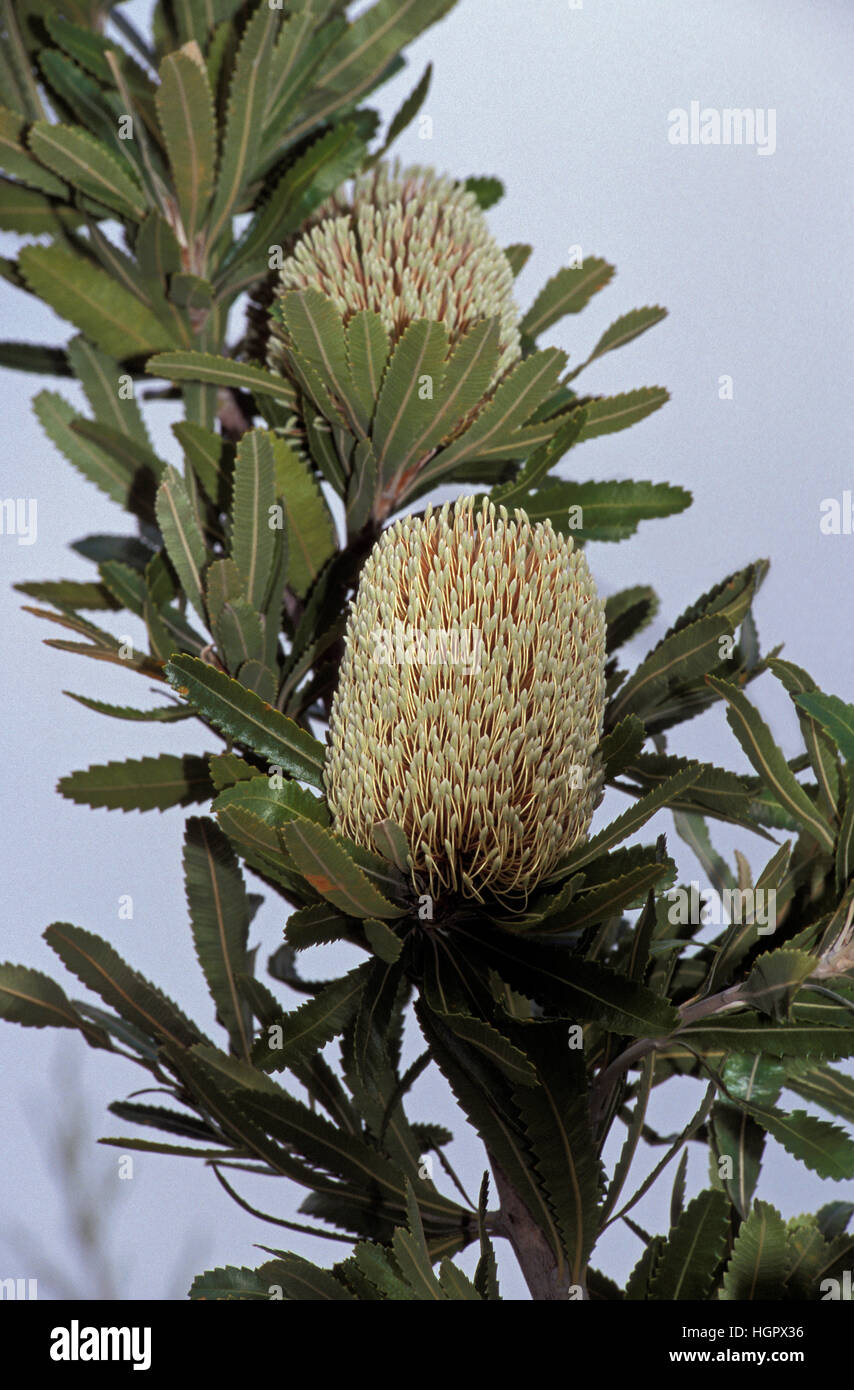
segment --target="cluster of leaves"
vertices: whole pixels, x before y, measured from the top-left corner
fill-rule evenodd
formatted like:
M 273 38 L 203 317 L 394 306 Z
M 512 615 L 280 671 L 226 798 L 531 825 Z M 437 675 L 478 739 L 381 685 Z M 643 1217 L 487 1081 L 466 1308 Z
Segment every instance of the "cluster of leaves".
M 71 463 L 136 519 L 137 536 L 86 536 L 74 549 L 97 565 L 97 580 L 22 584 L 41 616 L 73 634 L 49 644 L 122 665 L 158 682 L 166 703 L 140 710 L 74 695 L 93 710 L 125 720 L 200 720 L 219 743 L 207 756 L 155 756 L 92 767 L 61 779 L 63 794 L 88 806 L 126 810 L 211 805 L 186 823 L 184 865 L 191 931 L 223 1035 L 221 1047 L 101 938 L 64 922 L 48 927 L 45 940 L 99 1002 L 73 1002 L 50 976 L 24 966 L 0 966 L 0 1015 L 25 1025 L 66 1027 L 144 1067 L 171 1104 L 114 1103 L 118 1119 L 162 1132 L 158 1139 L 108 1138 L 107 1144 L 199 1158 L 244 1207 L 227 1173 L 250 1170 L 284 1176 L 306 1188 L 305 1224 L 264 1217 L 286 1228 L 331 1234 L 355 1249 L 330 1272 L 278 1249 L 260 1270 L 215 1270 L 195 1281 L 193 1297 L 412 1299 L 499 1297 L 492 1238 L 514 1236 L 506 1194 L 523 1207 L 553 1267 L 552 1297 L 580 1288 L 597 1298 L 811 1297 L 854 1256 L 841 1203 L 789 1224 L 754 1196 L 766 1133 L 824 1177 L 854 1177 L 854 1141 L 837 1125 L 777 1106 L 783 1087 L 849 1124 L 854 1118 L 854 1082 L 828 1063 L 854 1054 L 854 958 L 849 944 L 854 885 L 854 707 L 821 692 L 798 666 L 760 653 L 751 606 L 768 566 L 757 561 L 693 602 L 631 674 L 618 666 L 620 648 L 656 616 L 657 595 L 643 584 L 609 598 L 605 778 L 632 798 L 629 809 L 563 860 L 522 910 L 447 901 L 425 920 L 401 827 L 377 824 L 371 851 L 333 832 L 324 798 L 322 727 L 338 671 L 347 595 L 384 520 L 442 482 L 467 483 L 585 540 L 618 540 L 689 503 L 687 492 L 660 482 L 571 482 L 552 471 L 583 440 L 638 422 L 667 399 L 657 387 L 604 399 L 577 394 L 572 384 L 585 366 L 659 322 L 665 311 L 648 307 L 619 317 L 577 368 L 537 338 L 606 285 L 614 271 L 597 257 L 554 275 L 522 318 L 523 355 L 473 416 L 496 367 L 497 323 L 482 321 L 451 350 L 443 324 L 416 319 L 393 348 L 377 315 L 358 314 L 345 326 L 328 299 L 306 290 L 283 301 L 291 374 L 286 380 L 224 340 L 229 308 L 269 276 L 268 247 L 285 243 L 340 184 L 370 161 L 377 116 L 357 104 L 399 65 L 399 48 L 449 9 L 453 0 L 380 0 L 351 24 L 331 0 L 294 0 L 284 9 L 218 0 L 210 6 L 158 5 L 152 47 L 121 20 L 133 57 L 84 5 L 2 4 L 0 227 L 53 240 L 25 246 L 2 272 L 71 321 L 78 333 L 63 349 L 6 344 L 1 360 L 81 382 L 91 417 L 48 390 L 35 399 L 40 422 Z M 719 889 L 775 891 L 778 915 L 772 949 L 752 919 L 701 940 L 701 924 L 673 924 L 666 895 L 678 873 L 665 844 L 625 844 L 665 807 Z M 502 1201 L 496 1211 L 466 1195 L 445 1153 L 452 1134 L 405 1112 L 410 1088 L 435 1063 L 485 1146 Z M 720 700 L 754 771 L 750 777 L 667 753 L 667 732 Z M 260 899 L 246 888 L 244 867 L 293 908 L 268 974 L 303 1000 L 293 1009 L 257 977 L 249 930 Z M 155 454 L 134 389 L 156 376 L 182 397 L 181 470 Z M 765 671 L 782 681 L 798 711 L 806 753 L 788 762 L 743 688 Z M 703 1104 L 679 1135 L 660 1137 L 645 1122 L 652 1088 L 685 1073 L 709 1081 Z M 598 1235 L 617 1219 L 630 1223 L 646 1250 L 625 1291 L 588 1266 Z M 730 822 L 774 843 L 755 884 L 741 854 L 734 874 L 711 846 L 707 820 Z M 668 1239 L 644 1233 L 628 1212 L 680 1153 Z M 366 956 L 342 978 L 311 983 L 296 968 L 300 950 L 343 940 Z M 705 1143 L 713 1159 L 711 1188 L 684 1206 L 685 1147 Z M 140 619 L 149 649 L 137 652 L 83 615 L 91 611 Z M 619 1206 L 640 1140 L 666 1148 L 652 1176 Z M 413 1066 L 401 1067 L 402 1023 L 412 1004 L 427 1046 Z M 414 117 L 427 91 L 428 71 L 390 125 L 385 145 Z M 615 1122 L 627 1129 L 618 1165 L 606 1176 L 601 1156 Z M 473 1241 L 481 1248 L 476 1276 L 468 1281 L 451 1258 Z M 457 1195 L 444 1195 L 424 1165 L 433 1154 Z M 328 495 L 344 501 L 347 536 L 337 537 Z M 496 180 L 470 179 L 484 207 L 496 197 Z M 429 402 L 415 388 L 424 370 L 435 380 Z M 531 248 L 507 250 L 517 272 Z

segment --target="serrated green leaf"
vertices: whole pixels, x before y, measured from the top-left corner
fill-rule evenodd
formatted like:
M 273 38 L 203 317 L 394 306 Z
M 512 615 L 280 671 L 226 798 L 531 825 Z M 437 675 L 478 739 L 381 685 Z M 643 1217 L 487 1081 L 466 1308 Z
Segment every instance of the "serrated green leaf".
M 854 1178 L 854 1140 L 838 1126 L 799 1110 L 787 1114 L 781 1111 L 770 1111 L 762 1107 L 749 1105 L 749 1112 L 765 1130 L 791 1154 L 822 1177 L 838 1180 Z
M 746 1012 L 735 1015 L 722 1015 L 681 1028 L 679 1038 L 706 1053 L 715 1052 L 762 1053 L 778 1057 L 798 1057 L 835 1059 L 849 1055 L 854 1048 L 854 1027 L 846 1028 L 823 1022 L 780 1022 L 764 1019 L 755 1013 Z
M 37 159 L 73 187 L 118 213 L 122 217 L 140 221 L 146 211 L 143 193 L 127 162 L 122 163 L 103 142 L 80 128 L 38 121 L 29 129 L 28 144 Z
M 169 558 L 181 582 L 184 593 L 204 624 L 207 619 L 204 597 L 202 576 L 208 557 L 204 537 L 198 524 L 193 506 L 182 479 L 175 469 L 169 466 L 157 492 L 156 514 Z
M 185 805 L 210 800 L 214 793 L 204 756 L 162 754 L 155 757 L 110 762 L 72 773 L 58 780 L 57 790 L 65 797 L 80 804 L 124 811 L 157 809 L 162 811 L 175 805 Z
M 649 1286 L 648 1298 L 657 1301 L 699 1301 L 709 1298 L 717 1269 L 724 1255 L 730 1224 L 729 1204 L 724 1194 L 714 1190 L 706 1190 L 692 1200 L 675 1225 L 659 1255 Z
M 78 1029 L 92 1046 L 110 1048 L 106 1032 L 86 1020 L 56 982 L 38 970 L 6 962 L 0 965 L 0 1018 L 28 1027 L 57 1027 Z
M 270 522 L 276 499 L 276 489 L 272 437 L 262 430 L 253 430 L 244 434 L 238 445 L 233 480 L 231 555 L 244 581 L 245 596 L 258 613 L 263 609 L 273 570 L 276 546 L 280 542 Z
M 230 738 L 251 748 L 260 756 L 294 776 L 321 788 L 324 757 L 322 745 L 294 723 L 236 682 L 199 659 L 181 656 L 169 662 L 165 670 L 170 683 L 192 703 L 205 717 Z
M 831 823 L 837 819 L 840 782 L 836 746 L 821 724 L 798 707 L 799 724 L 816 778 L 823 809 Z M 769 669 L 779 678 L 797 706 L 796 696 L 803 694 L 821 693 L 808 673 L 793 663 L 776 658 L 770 658 L 768 662 Z
M 402 477 L 458 428 L 475 407 L 485 398 L 495 374 L 498 357 L 500 326 L 497 317 L 479 321 L 457 342 L 445 367 L 441 382 L 434 383 L 432 412 L 419 430 L 413 430 L 408 446 L 398 457 L 396 473 Z
M 520 322 L 520 331 L 533 340 L 567 314 L 579 312 L 589 302 L 590 298 L 610 281 L 614 274 L 614 268 L 600 258 L 588 257 L 582 267 L 564 267 L 548 281 Z
M 301 597 L 305 595 L 337 546 L 334 522 L 325 499 L 305 462 L 283 439 L 276 437 L 273 442 L 276 493 L 284 507 L 289 545 L 287 579 L 291 588 Z
M 834 695 L 826 695 L 819 691 L 813 691 L 795 696 L 795 703 L 817 721 L 836 744 L 845 760 L 850 763 L 854 762 L 854 706 L 845 702 Z
M 47 435 L 73 465 L 88 479 L 114 500 L 130 510 L 141 508 L 151 514 L 154 488 L 146 489 L 145 482 L 126 465 L 118 461 L 104 450 L 71 428 L 72 422 L 79 418 L 75 409 L 59 393 L 42 390 L 33 400 L 33 409 Z
M 92 263 L 57 246 L 29 245 L 19 255 L 20 268 L 31 290 L 49 305 L 61 317 L 70 321 L 105 352 L 119 360 L 164 349 L 174 343 L 174 336 L 154 314 L 109 274 Z
M 244 1267 L 226 1266 L 210 1270 L 196 1276 L 188 1292 L 188 1297 L 193 1301 L 270 1300 L 268 1287 L 254 1270 Z
M 579 439 L 588 439 L 627 428 L 642 420 L 665 404 L 669 398 L 669 391 L 660 387 L 646 387 L 609 397 L 596 398 L 585 402 L 585 420 Z
M 574 850 L 560 862 L 554 874 L 550 875 L 547 882 L 583 867 L 602 853 L 611 849 L 643 826 L 659 808 L 671 803 L 673 798 L 692 784 L 697 778 L 700 765 L 695 763 L 682 770 L 653 791 L 646 794 L 608 826 Z
M 191 351 L 158 352 L 146 362 L 146 372 L 174 381 L 201 382 L 270 397 L 292 410 L 296 403 L 294 386 L 284 378 L 255 365 L 203 352 Z
M 324 802 L 293 781 L 274 786 L 267 775 L 257 776 L 251 768 L 250 774 L 220 792 L 213 809 L 218 812 L 228 807 L 241 807 L 257 816 L 267 824 L 274 827 L 280 827 L 296 817 L 303 817 L 321 825 L 329 825 L 329 813 Z
M 115 705 L 68 691 L 62 692 L 86 707 L 111 717 L 129 721 L 148 722 L 175 722 L 192 716 L 190 711 L 178 705 L 170 705 L 144 710 Z
M 395 348 L 384 375 L 377 402 L 372 434 L 380 485 L 385 488 L 407 457 L 411 438 L 424 432 L 432 421 L 434 408 L 433 391 L 441 380 L 448 351 L 448 334 L 443 324 L 425 319 L 417 319 L 408 325 Z M 421 389 L 426 378 L 432 387 L 428 395 Z
M 819 1105 L 829 1113 L 854 1125 L 854 1078 L 828 1066 L 794 1063 L 787 1070 L 786 1086 L 803 1100 Z
M 736 1238 L 719 1297 L 723 1300 L 736 1301 L 777 1300 L 781 1298 L 788 1270 L 785 1224 L 777 1210 L 768 1203 L 756 1201 L 748 1218 L 742 1225 Z
M 699 620 L 662 641 L 643 661 L 612 703 L 608 713 L 609 724 L 633 711 L 641 716 L 654 710 L 673 689 L 718 667 L 723 659 L 721 642 L 733 632 L 729 622 L 724 616 L 714 615 Z
M 673 515 L 685 510 L 691 503 L 691 494 L 684 489 L 665 483 L 625 481 L 575 483 L 566 481 L 552 481 L 532 495 L 524 496 L 518 502 L 532 522 L 550 519 L 559 530 L 566 530 L 567 522 L 573 536 L 580 540 L 617 541 L 633 535 L 641 521 Z M 577 435 L 578 441 L 585 437 L 583 421 Z
M 70 341 L 67 351 L 69 361 L 75 375 L 82 384 L 96 420 L 130 437 L 146 450 L 151 452 L 151 445 L 141 412 L 134 396 L 123 389 L 129 379 L 121 373 L 118 362 L 99 350 L 79 334 Z
M 281 1014 L 264 1029 L 253 1050 L 253 1064 L 266 1072 L 278 1072 L 308 1061 L 329 1042 L 344 1031 L 354 1017 L 365 985 L 366 969 L 364 964 L 326 985 L 312 998 L 295 1010 Z
M 156 97 L 159 120 L 172 172 L 186 243 L 191 246 L 202 225 L 206 209 L 214 187 L 214 166 L 216 158 L 216 133 L 212 98 L 205 69 L 185 52 L 179 51 L 166 55 L 159 69 L 160 82 Z
M 55 922 L 44 931 L 44 938 L 69 970 L 127 1021 L 148 1037 L 173 1042 L 178 1048 L 185 1049 L 203 1040 L 204 1036 L 176 1005 L 138 973 L 129 967 L 108 943 L 92 933 L 67 923 Z
M 419 473 L 419 485 L 432 482 L 459 463 L 493 457 L 524 457 L 532 447 L 545 442 L 536 429 L 529 435 L 525 435 L 524 425 L 537 408 L 556 388 L 558 376 L 566 361 L 565 354 L 556 349 L 547 349 L 530 355 L 515 364 L 501 382 L 488 405 L 478 414 L 471 425 L 450 444 L 439 452 Z M 554 432 L 554 425 L 546 424 L 544 437 L 547 441 Z
M 774 741 L 768 726 L 740 689 L 732 684 L 709 675 L 706 682 L 728 703 L 727 719 L 745 753 L 762 780 L 780 802 L 819 845 L 832 853 L 835 846 L 835 836 L 825 817 L 812 802 L 791 771 L 783 754 Z M 814 698 L 799 695 L 798 700 Z
M 264 118 L 267 106 L 274 35 L 279 17 L 276 10 L 261 5 L 251 16 L 243 30 L 231 80 L 226 123 L 213 203 L 207 225 L 207 246 L 212 249 L 231 218 L 241 205 L 241 197 L 252 174 L 264 128 Z
M 335 906 L 354 917 L 375 917 L 381 920 L 402 915 L 405 910 L 380 893 L 358 866 L 340 841 L 321 827 L 305 820 L 288 822 L 282 828 L 285 845 L 301 873 L 312 887 Z
M 247 948 L 250 911 L 242 876 L 230 845 L 217 825 L 207 818 L 191 817 L 186 823 L 183 860 L 185 889 L 195 949 L 219 1018 L 228 1032 L 233 1051 L 248 1060 L 251 1043 L 250 1021 L 237 984 L 238 977 L 250 969 Z
M 588 358 L 569 375 L 568 380 L 572 380 L 587 366 L 601 356 L 624 345 L 639 336 L 667 316 L 667 310 L 659 306 L 649 306 L 629 312 L 619 317 L 600 338 Z

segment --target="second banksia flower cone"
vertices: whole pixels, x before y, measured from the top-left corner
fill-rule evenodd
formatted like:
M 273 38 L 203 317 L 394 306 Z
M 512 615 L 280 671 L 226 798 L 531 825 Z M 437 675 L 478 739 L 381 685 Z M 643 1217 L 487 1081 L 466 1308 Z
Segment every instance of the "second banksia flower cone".
M 336 830 L 369 847 L 374 824 L 388 818 L 405 830 L 413 871 L 437 898 L 446 890 L 482 900 L 485 891 L 520 902 L 585 833 L 600 797 L 601 775 L 596 753 L 601 734 L 604 694 L 605 626 L 603 610 L 583 554 L 547 522 L 533 525 L 521 510 L 511 519 L 505 509 L 468 498 L 396 523 L 384 533 L 365 564 L 350 615 L 340 681 L 333 703 L 325 781 Z

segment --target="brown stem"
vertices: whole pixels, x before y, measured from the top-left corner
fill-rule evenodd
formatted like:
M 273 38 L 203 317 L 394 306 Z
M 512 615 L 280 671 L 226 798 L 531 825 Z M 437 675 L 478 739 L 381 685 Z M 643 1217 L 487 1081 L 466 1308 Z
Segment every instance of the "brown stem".
M 686 1026 L 712 1014 L 716 1014 L 743 1002 L 741 995 L 741 985 L 737 985 L 692 1003 L 688 1003 L 680 1007 L 681 1022 L 679 1028 L 664 1038 L 638 1040 L 616 1058 L 594 1081 L 591 1094 L 591 1117 L 595 1126 L 606 1111 L 610 1089 L 621 1079 L 623 1074 L 632 1064 L 658 1048 L 670 1046 Z
M 565 1262 L 559 1263 L 557 1256 L 542 1230 L 491 1153 L 489 1157 L 500 1201 L 500 1211 L 494 1226 L 495 1232 L 509 1240 L 515 1253 L 533 1301 L 565 1301 L 569 1298 L 570 1274 Z M 583 1291 L 584 1299 L 588 1297 L 586 1287 Z

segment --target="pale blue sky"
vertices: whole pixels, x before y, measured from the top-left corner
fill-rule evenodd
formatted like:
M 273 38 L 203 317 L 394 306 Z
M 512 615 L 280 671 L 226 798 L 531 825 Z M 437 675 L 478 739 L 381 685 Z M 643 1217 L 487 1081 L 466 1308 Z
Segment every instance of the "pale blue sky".
M 589 442 L 573 457 L 573 476 L 665 479 L 693 490 L 694 507 L 678 518 L 646 525 L 631 542 L 589 546 L 590 565 L 604 594 L 636 582 L 653 582 L 663 601 L 655 638 L 682 608 L 720 578 L 760 555 L 773 561 L 757 610 L 761 640 L 808 669 L 822 688 L 851 699 L 854 670 L 849 621 L 854 536 L 820 534 L 820 503 L 852 488 L 851 66 L 854 14 L 846 0 L 643 0 L 575 5 L 562 0 L 462 0 L 448 18 L 409 50 L 409 68 L 374 99 L 388 118 L 432 58 L 431 141 L 409 130 L 396 149 L 406 162 L 430 163 L 457 176 L 494 173 L 505 181 L 508 195 L 488 216 L 500 242 L 532 241 L 536 249 L 518 284 L 523 308 L 576 244 L 617 264 L 618 276 L 581 317 L 558 324 L 546 338 L 580 360 L 617 315 L 649 302 L 668 306 L 667 322 L 585 374 L 585 389 L 603 393 L 662 383 L 673 395 L 664 409 L 631 431 Z M 48 628 L 21 612 L 13 581 L 89 575 L 67 544 L 91 531 L 127 529 L 117 509 L 55 454 L 29 411 L 28 400 L 45 382 L 3 371 L 0 398 L 5 437 L 0 495 L 38 499 L 38 540 L 30 547 L 0 536 L 0 592 L 4 659 L 4 942 L 0 956 L 52 970 L 54 958 L 39 936 L 51 920 L 66 919 L 107 936 L 126 957 L 208 1026 L 212 1012 L 187 929 L 180 861 L 182 811 L 125 815 L 76 807 L 53 793 L 58 776 L 93 762 L 161 751 L 203 751 L 202 732 L 111 722 L 66 699 L 63 688 L 131 704 L 148 700 L 141 678 L 42 646 Z M 10 1227 L 27 1228 L 55 1261 L 75 1270 L 74 1246 L 63 1221 L 45 1137 L 70 1083 L 54 1076 L 59 1055 L 87 1101 L 87 1136 L 127 1132 L 105 1113 L 106 1104 L 145 1082 L 128 1063 L 92 1053 L 72 1036 L 0 1026 L 0 1277 L 36 1277 L 43 1267 L 9 1240 Z M 182 1160 L 137 1155 L 134 1180 L 118 1183 L 115 1152 L 88 1143 L 82 1170 L 90 1191 L 116 1184 L 109 1242 L 121 1297 L 174 1297 L 203 1266 L 260 1262 L 252 1242 L 289 1243 L 311 1258 L 330 1263 L 344 1248 L 276 1231 L 236 1209 L 208 1173 Z M 776 151 L 765 157 L 749 146 L 676 146 L 668 141 L 668 113 L 692 103 L 776 111 Z M 852 1191 L 822 1182 L 771 1144 L 760 1193 L 790 1215 Z M 0 283 L 2 337 L 53 343 L 71 332 L 43 307 Z M 719 710 L 676 732 L 672 748 L 737 768 L 746 766 Z M 753 691 L 789 756 L 799 747 L 788 699 L 768 676 Z M 465 1131 L 440 1079 L 427 1075 L 415 1089 L 413 1114 Z M 641 1251 L 634 1235 L 614 1229 L 593 1261 L 623 1279 Z M 290 1217 L 301 1196 L 281 1181 L 244 1186 L 249 1199 Z M 697 1083 L 672 1087 L 658 1119 L 673 1128 L 697 1107 Z M 476 1191 L 483 1165 L 479 1144 L 459 1138 L 451 1151 L 470 1191 Z M 665 1229 L 670 1181 L 666 1177 L 635 1212 L 649 1229 Z M 281 913 L 269 903 L 252 930 L 264 959 L 280 939 Z M 148 412 L 160 451 L 174 457 L 168 408 L 154 404 Z M 725 850 L 737 843 L 759 867 L 764 847 L 724 830 L 715 836 Z M 331 976 L 344 962 L 343 954 L 315 952 L 306 969 Z M 512 1260 L 501 1260 L 506 1294 L 525 1296 Z M 688 1188 L 703 1184 L 705 1156 L 691 1155 Z M 661 817 L 688 877 L 697 870 Z M 118 919 L 118 898 L 133 895 L 134 921 Z M 719 399 L 719 377 L 733 377 L 733 400 Z M 127 12 L 144 16 L 149 6 L 131 2 Z

